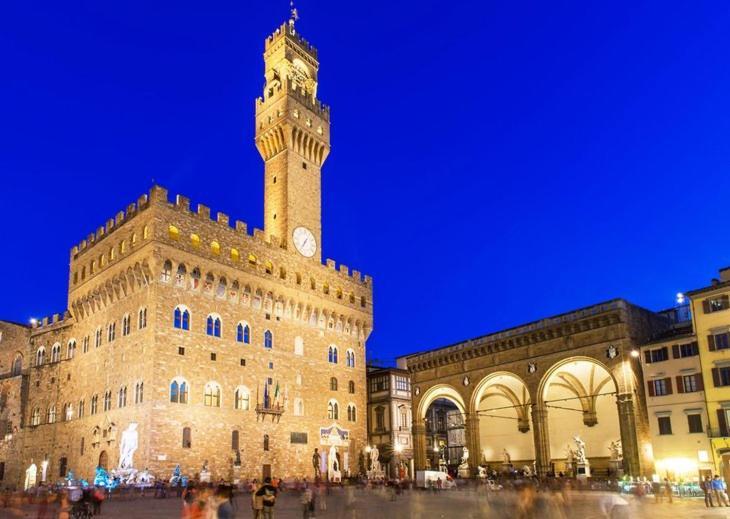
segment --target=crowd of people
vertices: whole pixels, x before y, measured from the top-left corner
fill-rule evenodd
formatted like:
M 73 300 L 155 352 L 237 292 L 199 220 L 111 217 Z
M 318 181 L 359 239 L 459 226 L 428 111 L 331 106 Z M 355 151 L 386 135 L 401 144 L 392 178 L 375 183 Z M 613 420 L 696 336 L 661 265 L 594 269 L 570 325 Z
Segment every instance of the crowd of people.
M 410 492 L 409 506 L 426 503 L 429 494 L 449 491 L 464 492 L 463 496 L 474 508 L 517 518 L 563 519 L 572 516 L 574 502 L 591 498 L 605 517 L 629 517 L 631 498 L 618 492 L 617 482 L 586 485 L 571 478 L 559 477 L 540 479 L 517 474 L 509 477 L 496 474 L 488 474 L 496 478 L 457 480 L 451 485 L 425 485 L 422 492 L 417 491 L 414 481 L 406 479 L 352 479 L 341 485 L 332 485 L 322 480 L 295 479 L 286 482 L 278 478 L 238 482 L 234 485 L 223 481 L 213 484 L 191 480 L 184 486 L 159 482 L 152 488 L 119 487 L 110 492 L 102 487 L 40 486 L 29 492 L 5 492 L 0 495 L 0 517 L 29 517 L 25 513 L 31 503 L 38 519 L 55 519 L 90 518 L 101 514 L 104 502 L 109 500 L 120 501 L 143 498 L 179 499 L 181 519 L 231 519 L 236 518 L 273 519 L 283 492 L 287 495 L 284 505 L 288 515 L 292 513 L 292 505 L 298 505 L 302 519 L 313 519 L 317 517 L 356 517 L 356 496 L 369 500 L 396 501 L 405 493 Z M 673 502 L 673 487 L 667 478 L 653 483 L 645 482 L 634 485 L 630 491 L 637 499 L 634 503 L 642 503 L 647 494 L 653 494 L 655 502 Z M 730 507 L 725 482 L 717 475 L 700 482 L 707 508 L 717 506 Z M 583 493 L 575 490 L 599 491 Z

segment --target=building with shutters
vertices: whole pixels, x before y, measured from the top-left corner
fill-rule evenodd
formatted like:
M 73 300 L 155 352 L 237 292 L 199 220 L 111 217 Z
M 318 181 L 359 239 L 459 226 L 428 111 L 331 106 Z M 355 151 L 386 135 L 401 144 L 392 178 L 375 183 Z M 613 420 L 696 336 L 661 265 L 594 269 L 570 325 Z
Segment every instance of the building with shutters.
M 647 409 L 655 469 L 655 473 L 662 478 L 667 477 L 673 480 L 696 480 L 712 473 L 714 466 L 711 453 L 712 448 L 708 434 L 708 420 L 698 342 L 694 333 L 688 303 L 660 313 L 668 316 L 673 324 L 669 329 L 663 331 L 641 347 L 641 360 L 647 399 Z
M 712 446 L 711 454 L 716 469 L 723 474 L 726 481 L 730 481 L 730 431 L 728 427 L 730 423 L 730 267 L 720 269 L 718 278 L 712 280 L 712 284 L 686 293 L 690 298 L 695 332 L 702 371 L 707 414 L 709 426 L 707 430 Z

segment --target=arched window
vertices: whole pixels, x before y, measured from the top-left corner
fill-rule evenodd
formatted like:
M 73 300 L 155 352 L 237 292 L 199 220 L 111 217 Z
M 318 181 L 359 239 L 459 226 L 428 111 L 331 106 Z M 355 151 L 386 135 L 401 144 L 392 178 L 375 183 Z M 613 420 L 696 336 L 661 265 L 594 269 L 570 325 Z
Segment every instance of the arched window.
M 232 431 L 231 440 L 231 446 L 232 450 L 237 451 L 238 451 L 240 447 L 239 438 L 239 432 L 238 430 L 234 430 Z
M 95 332 L 95 347 L 100 347 L 102 342 L 102 332 L 100 327 L 98 327 Z
M 227 280 L 223 277 L 222 276 L 219 280 L 218 285 L 216 291 L 216 296 L 219 298 L 225 298 L 227 286 Z
M 385 409 L 382 405 L 375 408 L 375 419 L 376 417 L 375 429 L 378 431 L 383 431 L 385 428 Z
M 240 254 L 238 250 L 234 248 L 233 247 L 230 251 L 230 259 L 234 262 L 238 262 L 240 259 Z
M 200 246 L 201 241 L 199 235 L 193 233 L 190 236 L 191 241 L 191 245 L 195 248 L 199 248 Z
M 115 340 L 116 334 L 116 324 L 117 323 L 113 322 L 107 325 L 108 338 L 108 342 L 112 342 Z
M 32 412 L 31 419 L 31 425 L 34 426 L 40 425 L 41 417 L 40 408 L 36 407 L 34 407 Z
M 256 266 L 257 264 L 257 259 L 255 255 L 251 253 L 249 253 L 248 257 L 248 261 L 251 266 Z
M 265 434 L 263 440 L 263 450 L 265 451 L 269 451 L 270 447 L 270 443 L 269 436 L 268 434 Z
M 294 351 L 295 355 L 304 355 L 304 342 L 302 337 L 298 336 L 296 338 L 295 336 L 294 347 Z
M 273 348 L 273 336 L 271 331 L 270 330 L 266 330 L 264 334 L 264 347 L 269 349 Z
M 191 448 L 191 431 L 190 427 L 185 427 L 183 428 L 182 437 L 182 448 L 188 449 Z
M 135 404 L 139 404 L 143 403 L 143 399 L 144 383 L 142 382 L 138 382 L 135 386 Z
M 15 359 L 13 363 L 11 372 L 12 376 L 16 376 L 21 374 L 22 372 L 22 361 L 23 361 L 21 353 L 17 353 Z
M 178 287 L 184 287 L 186 282 L 187 270 L 185 265 L 181 263 L 178 267 L 177 272 L 175 278 L 175 285 Z
M 219 255 L 220 253 L 220 244 L 216 241 L 212 241 L 211 244 L 211 252 L 216 255 Z
M 95 415 L 97 413 L 98 409 L 98 395 L 93 395 L 91 399 L 90 412 L 91 415 Z
M 63 417 L 64 421 L 68 421 L 72 420 L 73 416 L 73 408 L 71 403 L 66 403 L 63 408 Z
M 329 294 L 329 285 L 328 283 L 324 283 L 323 286 L 323 293 L 325 294 Z
M 190 330 L 190 313 L 186 306 L 178 305 L 174 311 L 174 328 L 185 330 Z
M 76 345 L 76 341 L 73 339 L 68 342 L 67 349 L 67 359 L 73 359 L 75 354 Z
M 147 323 L 147 309 L 145 308 L 140 308 L 138 314 L 138 329 L 142 329 L 146 327 Z
M 170 402 L 175 403 L 179 403 L 184 404 L 188 403 L 188 396 L 189 388 L 188 384 L 185 380 L 180 378 L 176 378 L 171 382 L 170 387 Z
M 150 233 L 149 228 L 149 226 L 145 225 L 143 228 L 142 236 L 145 240 L 149 238 Z
M 339 414 L 338 405 L 337 401 L 333 400 L 330 400 L 328 404 L 328 419 L 337 420 Z
M 350 349 L 351 350 L 347 350 L 346 355 L 346 363 L 347 367 L 355 368 L 355 355 L 354 351 Z
M 78 418 L 83 418 L 85 411 L 85 402 L 83 399 L 79 401 L 78 408 Z
M 356 408 L 354 404 L 349 404 L 347 410 L 347 417 L 348 421 L 353 422 L 357 421 L 356 420 Z
M 169 237 L 170 239 L 175 240 L 179 240 L 179 230 L 176 226 L 172 225 L 169 225 L 168 231 Z
M 163 268 L 161 274 L 161 281 L 166 283 L 170 281 L 171 277 L 172 266 L 172 262 L 170 260 L 166 260 L 163 265 Z
M 273 272 L 273 264 L 270 262 L 272 261 L 266 261 L 265 264 L 265 272 L 268 274 L 272 274 Z
M 51 361 L 53 363 L 58 362 L 60 361 L 61 353 L 61 346 L 58 342 L 52 346 Z
M 199 268 L 195 267 L 191 273 L 190 278 L 190 284 L 192 289 L 195 290 L 199 289 L 200 285 L 201 274 Z
M 55 405 L 51 405 L 48 409 L 47 414 L 47 423 L 51 424 L 55 423 L 56 419 L 56 409 Z
M 295 398 L 294 401 L 294 415 L 297 416 L 303 416 L 304 414 L 304 404 L 302 399 L 300 398 Z
M 331 363 L 337 364 L 338 362 L 338 351 L 336 346 L 330 346 L 328 350 L 328 361 Z
M 211 407 L 220 407 L 221 403 L 221 388 L 217 383 L 213 382 L 206 383 L 204 394 L 204 405 Z
M 331 377 L 330 380 L 330 390 L 335 391 L 338 389 L 338 385 L 337 378 L 335 377 Z
M 128 336 L 130 333 L 130 316 L 127 314 L 125 314 L 122 319 L 122 336 Z
M 237 326 L 236 338 L 237 342 L 240 342 L 246 344 L 250 344 L 250 328 L 248 324 L 243 322 L 239 322 Z
M 121 408 L 126 407 L 127 397 L 127 388 L 126 386 L 122 386 L 119 390 L 118 395 L 118 407 Z
M 354 394 L 355 392 L 355 385 L 354 381 L 350 380 L 348 384 L 348 391 L 350 394 Z
M 36 365 L 39 366 L 44 364 L 45 362 L 45 357 L 46 351 L 44 346 L 40 346 L 42 347 L 39 347 L 36 353 Z
M 234 405 L 235 409 L 242 410 L 250 410 L 250 393 L 248 389 L 244 386 L 239 386 L 235 391 L 235 396 Z
M 207 318 L 206 331 L 207 335 L 217 337 L 221 337 L 221 321 L 220 317 L 215 314 L 210 314 Z
M 105 412 L 110 410 L 111 408 L 112 397 L 111 396 L 111 390 L 107 390 L 104 395 L 104 401 L 103 403 Z

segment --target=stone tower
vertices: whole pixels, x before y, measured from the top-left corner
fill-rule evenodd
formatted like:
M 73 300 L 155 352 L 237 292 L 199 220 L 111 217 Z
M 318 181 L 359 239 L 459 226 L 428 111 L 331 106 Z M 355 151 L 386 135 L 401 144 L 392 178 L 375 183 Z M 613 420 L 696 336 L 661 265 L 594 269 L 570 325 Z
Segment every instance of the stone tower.
M 263 97 L 256 99 L 256 145 L 265 163 L 265 233 L 276 237 L 306 257 L 321 261 L 321 168 L 330 150 L 330 131 L 329 108 L 317 100 L 318 70 L 317 50 L 299 35 L 292 18 L 266 39 L 264 56 L 265 66 L 265 81 Z

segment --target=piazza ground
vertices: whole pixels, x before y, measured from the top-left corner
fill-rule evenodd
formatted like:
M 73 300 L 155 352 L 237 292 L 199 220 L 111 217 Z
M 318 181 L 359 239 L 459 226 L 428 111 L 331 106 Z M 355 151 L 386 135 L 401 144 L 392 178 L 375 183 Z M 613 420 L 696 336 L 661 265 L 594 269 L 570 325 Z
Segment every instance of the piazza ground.
M 505 491 L 489 494 L 472 490 L 451 490 L 435 493 L 428 491 L 407 491 L 393 501 L 388 493 L 381 489 L 370 490 L 352 489 L 349 496 L 346 489 L 334 489 L 326 498 L 327 510 L 317 510 L 317 518 L 369 518 L 374 517 L 404 519 L 428 517 L 470 519 L 493 517 L 585 518 L 622 517 L 660 519 L 682 517 L 702 518 L 707 517 L 719 518 L 730 517 L 730 508 L 706 508 L 700 498 L 675 499 L 673 503 L 656 503 L 653 497 L 638 498 L 621 496 L 604 492 L 573 492 L 569 495 L 570 503 L 561 509 L 553 498 L 538 499 L 532 511 L 522 515 L 517 493 Z M 112 499 L 104 504 L 101 517 L 147 519 L 181 517 L 182 503 L 178 498 L 156 499 L 148 497 L 124 501 Z M 298 492 L 285 492 L 277 502 L 275 516 L 281 519 L 302 517 Z M 248 494 L 236 496 L 237 519 L 253 517 Z M 33 506 L 27 506 L 19 510 L 0 509 L 0 517 L 37 517 L 37 509 Z M 605 512 L 608 504 L 616 501 L 626 499 L 627 508 L 610 515 Z M 547 492 L 541 496 L 553 496 Z M 46 517 L 56 517 L 51 513 Z

